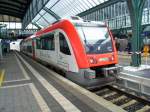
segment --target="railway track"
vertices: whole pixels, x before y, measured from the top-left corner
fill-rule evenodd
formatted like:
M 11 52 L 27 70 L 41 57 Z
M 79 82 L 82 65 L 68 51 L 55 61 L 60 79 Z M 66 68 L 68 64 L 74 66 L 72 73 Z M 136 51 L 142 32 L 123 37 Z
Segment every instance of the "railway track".
M 92 92 L 93 92 L 99 96 L 100 96 L 116 105 L 121 107 L 123 109 L 128 112 L 150 112 L 150 101 L 146 100 L 126 92 L 121 90 L 116 87 L 110 86 L 106 86 L 101 88 L 96 88 L 89 90 Z

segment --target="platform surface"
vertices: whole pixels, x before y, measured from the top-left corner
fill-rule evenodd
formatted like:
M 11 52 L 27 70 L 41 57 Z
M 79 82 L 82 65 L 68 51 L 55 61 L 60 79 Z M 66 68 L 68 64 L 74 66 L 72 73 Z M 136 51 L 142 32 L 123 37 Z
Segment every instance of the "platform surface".
M 129 54 L 126 52 L 118 52 L 119 62 L 120 65 L 123 66 L 130 66 L 131 60 L 131 54 Z M 142 64 L 146 65 L 146 64 L 150 65 L 150 57 L 149 55 L 146 60 L 146 57 L 142 56 L 141 60 Z M 147 63 L 146 61 L 147 59 Z
M 5 74 L 8 74 L 6 75 L 5 76 L 5 82 L 10 81 L 8 82 L 12 81 L 29 79 L 29 77 L 27 77 L 24 75 L 23 74 L 19 64 L 17 61 L 17 59 L 14 53 L 9 53 L 11 54 L 8 54 L 5 56 L 3 58 L 0 62 L 0 69 L 5 69 Z
M 137 76 L 145 78 L 149 78 L 150 80 L 150 69 L 144 69 L 146 70 L 135 71 L 137 72 L 132 71 L 134 72 L 130 71 L 124 70 L 121 72 L 135 76 Z
M 123 71 L 120 73 L 118 78 L 119 80 L 118 79 L 118 84 L 124 87 L 135 91 L 139 93 L 141 93 L 145 95 L 148 95 L 150 98 L 150 68 L 149 68 L 150 66 L 141 65 L 141 67 L 134 67 L 128 66 L 124 67 Z
M 41 66 L 37 65 L 35 67 L 35 63 L 30 63 L 32 60 L 28 58 L 24 59 L 28 61 L 25 62 L 21 61 L 21 60 L 17 54 L 13 52 L 8 53 L 10 54 L 6 54 L 3 59 L 0 63 L 0 69 L 4 69 L 5 70 L 4 81 L 0 87 L 0 112 L 111 112 L 111 109 L 115 111 L 122 112 L 117 110 L 118 109 L 113 106 L 111 108 L 111 104 L 106 102 L 106 106 L 107 105 L 109 105 L 108 108 L 104 107 L 105 103 L 101 100 L 97 100 L 97 98 L 94 99 L 98 101 L 93 101 L 90 97 L 90 93 L 84 90 L 82 94 L 72 89 L 70 89 L 70 86 L 60 84 L 60 81 L 57 82 L 51 75 L 52 74 L 43 69 L 41 69 Z M 29 66 L 34 66 L 33 68 Z M 74 86 L 74 88 L 78 88 L 76 87 Z M 101 103 L 102 105 L 99 104 Z

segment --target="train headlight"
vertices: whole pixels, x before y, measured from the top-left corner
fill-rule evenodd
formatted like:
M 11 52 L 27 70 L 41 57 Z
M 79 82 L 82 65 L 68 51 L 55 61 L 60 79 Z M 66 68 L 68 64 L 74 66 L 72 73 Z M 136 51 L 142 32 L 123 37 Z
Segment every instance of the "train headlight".
M 109 59 L 112 61 L 114 61 L 114 57 L 113 56 Z
M 112 55 L 109 59 L 109 61 L 114 61 L 114 55 Z
M 89 63 L 94 63 L 94 60 L 92 59 L 88 60 L 91 62 Z
M 97 62 L 97 60 L 93 58 L 90 58 L 89 61 L 91 64 L 96 64 Z

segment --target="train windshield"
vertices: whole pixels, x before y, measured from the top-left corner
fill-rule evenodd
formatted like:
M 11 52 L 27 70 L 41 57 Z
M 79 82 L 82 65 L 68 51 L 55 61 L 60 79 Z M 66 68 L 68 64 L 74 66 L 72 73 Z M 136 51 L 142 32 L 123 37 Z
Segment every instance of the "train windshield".
M 113 51 L 111 38 L 110 37 L 108 30 L 106 26 L 85 26 L 80 25 L 76 26 L 76 28 L 84 44 L 86 51 L 87 54 L 99 54 L 108 53 Z

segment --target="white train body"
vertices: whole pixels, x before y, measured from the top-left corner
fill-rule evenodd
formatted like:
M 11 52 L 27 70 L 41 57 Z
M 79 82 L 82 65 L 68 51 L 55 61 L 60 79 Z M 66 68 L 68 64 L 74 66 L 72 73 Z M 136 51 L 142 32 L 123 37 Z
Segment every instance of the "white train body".
M 49 27 L 42 30 L 22 41 L 21 46 L 21 51 L 37 60 L 40 60 L 65 72 L 67 77 L 73 81 L 82 85 L 83 86 L 89 86 L 87 87 L 93 86 L 110 83 L 114 81 L 116 77 L 112 76 L 108 77 L 104 77 L 103 74 L 107 71 L 111 70 L 111 72 L 117 70 L 118 68 L 114 65 L 118 63 L 117 53 L 113 39 L 111 34 L 107 27 L 106 27 L 104 23 L 96 22 L 85 22 L 82 20 L 68 21 L 70 20 L 62 20 L 50 26 Z M 100 34 L 104 45 L 97 44 L 93 47 L 91 43 L 89 48 L 85 43 L 86 43 L 81 37 L 83 34 L 81 35 L 82 29 L 83 31 L 82 26 L 85 27 L 98 29 L 100 31 Z M 93 49 L 99 49 L 94 51 L 90 51 L 90 47 Z M 84 35 L 84 39 L 85 37 L 88 34 L 84 34 Z M 97 73 L 101 71 L 101 75 Z M 76 26 L 79 26 L 79 29 L 76 28 Z M 102 36 L 107 36 L 106 39 Z M 102 32 L 99 29 L 102 28 Z M 106 35 L 102 34 L 104 33 L 108 34 Z

